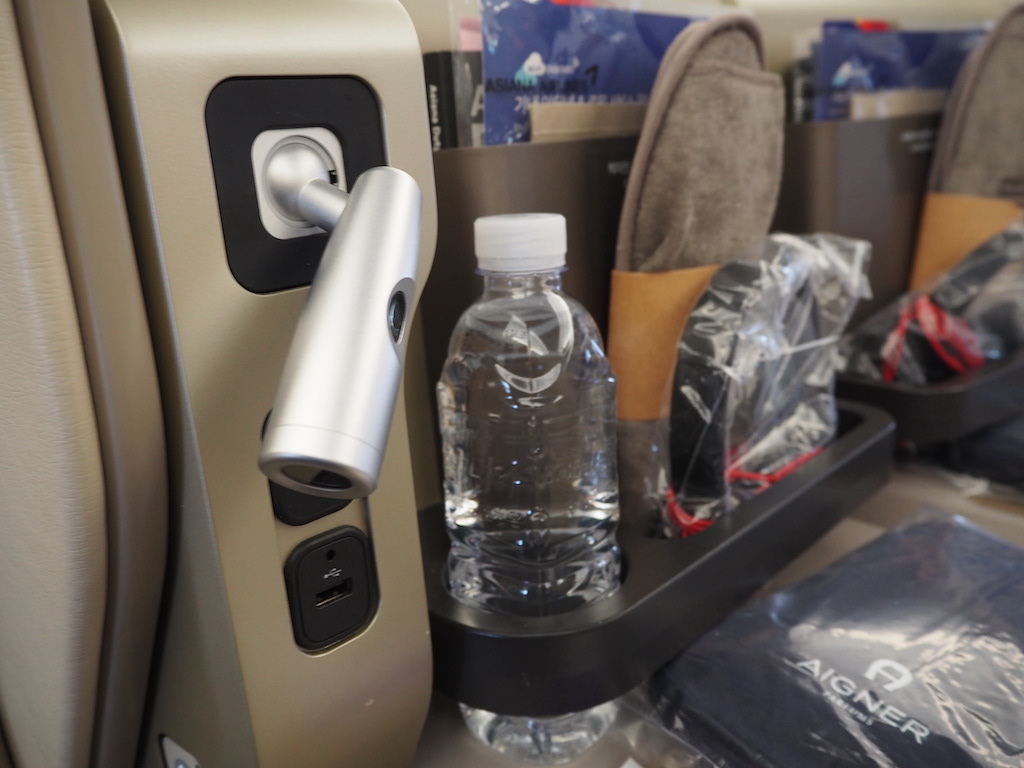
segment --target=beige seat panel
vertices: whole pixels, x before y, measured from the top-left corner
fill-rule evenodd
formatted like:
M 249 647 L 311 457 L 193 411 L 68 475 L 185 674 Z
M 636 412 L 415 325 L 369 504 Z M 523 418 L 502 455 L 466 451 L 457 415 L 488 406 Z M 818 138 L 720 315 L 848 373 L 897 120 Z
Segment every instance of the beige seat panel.
M 97 430 L 76 314 L 10 1 L 0 0 L 0 284 L 0 621 L 0 719 L 16 768 L 75 768 L 88 765 L 105 609 L 107 551 L 104 492 Z

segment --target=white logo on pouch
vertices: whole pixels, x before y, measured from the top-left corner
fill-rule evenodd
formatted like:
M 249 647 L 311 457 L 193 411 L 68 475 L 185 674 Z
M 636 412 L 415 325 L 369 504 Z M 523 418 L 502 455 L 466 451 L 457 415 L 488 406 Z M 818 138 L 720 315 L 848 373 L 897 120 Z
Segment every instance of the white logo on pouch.
M 548 72 L 547 67 L 540 52 L 533 52 L 527 58 L 521 66 L 522 73 L 536 78 L 543 76 Z
M 875 695 L 871 690 L 859 686 L 852 678 L 842 675 L 833 668 L 826 668 L 819 659 L 807 659 L 797 662 L 786 660 L 787 665 L 815 679 L 821 687 L 823 696 L 838 708 L 849 714 L 860 723 L 869 726 L 882 723 L 914 738 L 919 745 L 932 733 L 924 724 Z M 885 690 L 894 691 L 909 684 L 914 680 L 910 670 L 898 663 L 887 659 L 880 659 L 870 664 L 864 675 L 870 681 L 886 681 L 882 686 Z
M 556 64 L 545 61 L 541 53 L 535 51 L 530 54 L 520 67 L 520 71 L 526 75 L 536 78 L 546 76 L 566 76 L 575 74 L 581 65 L 580 59 L 576 57 L 566 64 Z
M 894 691 L 907 685 L 914 680 L 911 672 L 904 666 L 894 661 L 886 659 L 879 659 L 872 663 L 866 672 L 866 676 L 869 680 L 876 681 L 879 676 L 890 681 L 882 686 L 886 691 Z

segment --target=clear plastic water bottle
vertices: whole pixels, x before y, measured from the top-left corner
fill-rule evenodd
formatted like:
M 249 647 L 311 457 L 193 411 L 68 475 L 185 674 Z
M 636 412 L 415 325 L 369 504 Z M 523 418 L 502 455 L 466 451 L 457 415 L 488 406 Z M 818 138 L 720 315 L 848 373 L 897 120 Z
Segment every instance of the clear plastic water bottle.
M 561 277 L 565 268 L 566 232 L 564 217 L 555 213 L 482 217 L 475 222 L 476 253 L 484 284 L 483 296 L 462 315 L 453 334 L 438 391 L 445 474 L 446 520 L 451 543 L 447 572 L 449 590 L 458 600 L 483 609 L 523 616 L 559 614 L 605 597 L 619 586 L 620 555 L 615 536 L 618 513 L 615 431 L 615 383 L 594 322 L 583 307 L 561 291 Z M 511 717 L 462 707 L 471 731 L 499 751 L 530 762 L 547 764 L 569 760 L 594 742 L 614 719 L 614 706 L 605 706 L 552 719 Z

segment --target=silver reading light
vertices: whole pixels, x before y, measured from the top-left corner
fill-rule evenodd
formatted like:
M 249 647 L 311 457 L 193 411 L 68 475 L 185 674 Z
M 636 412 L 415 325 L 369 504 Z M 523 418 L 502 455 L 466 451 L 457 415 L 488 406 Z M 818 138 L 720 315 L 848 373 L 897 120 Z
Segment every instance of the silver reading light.
M 287 355 L 274 406 L 265 429 L 259 464 L 262 471 L 275 482 L 295 490 L 324 497 L 355 498 L 368 496 L 376 488 L 401 377 L 403 349 L 415 285 L 420 229 L 421 193 L 413 177 L 392 167 L 378 167 L 363 172 L 349 194 L 330 184 L 329 157 L 306 138 L 279 143 L 263 165 L 264 182 L 278 214 L 299 225 L 314 224 L 331 233 Z

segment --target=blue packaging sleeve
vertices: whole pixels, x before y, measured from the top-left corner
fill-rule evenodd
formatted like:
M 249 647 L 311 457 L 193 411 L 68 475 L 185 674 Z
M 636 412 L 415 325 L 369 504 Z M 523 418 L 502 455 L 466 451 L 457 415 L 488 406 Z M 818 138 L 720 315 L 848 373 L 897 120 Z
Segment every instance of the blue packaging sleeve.
M 918 90 L 949 90 L 968 55 L 984 38 L 986 32 L 982 29 L 916 30 L 864 30 L 851 21 L 829 21 L 823 25 L 821 42 L 816 47 L 814 120 L 840 120 L 849 117 L 850 94 L 854 92 L 872 92 L 907 89 Z
M 595 103 L 646 102 L 663 54 L 678 33 L 693 19 L 687 17 L 640 13 L 615 9 L 555 4 L 546 0 L 482 0 L 485 144 L 491 145 L 529 141 L 529 104 L 533 102 L 570 102 Z

